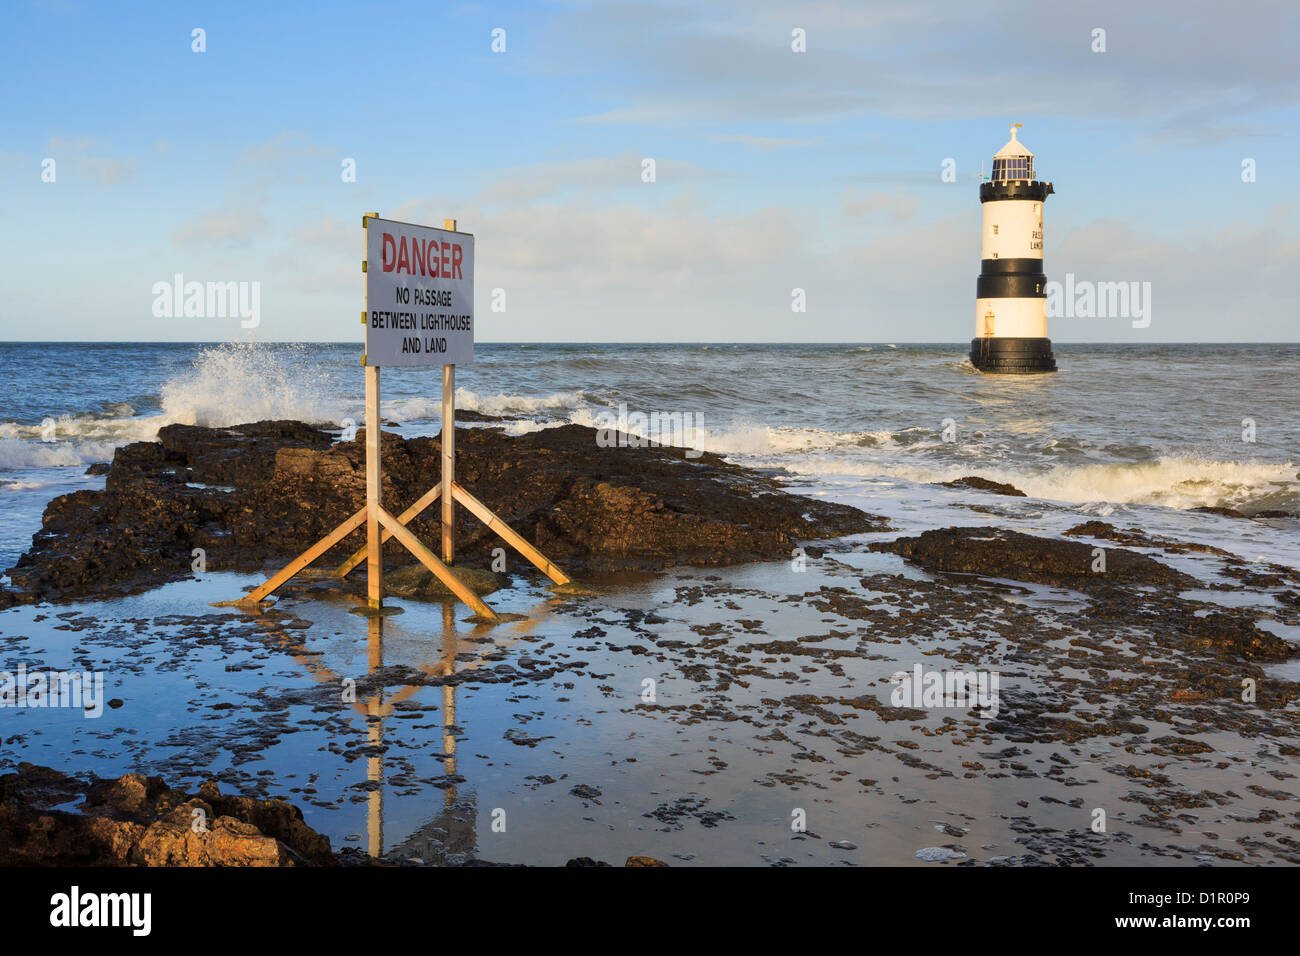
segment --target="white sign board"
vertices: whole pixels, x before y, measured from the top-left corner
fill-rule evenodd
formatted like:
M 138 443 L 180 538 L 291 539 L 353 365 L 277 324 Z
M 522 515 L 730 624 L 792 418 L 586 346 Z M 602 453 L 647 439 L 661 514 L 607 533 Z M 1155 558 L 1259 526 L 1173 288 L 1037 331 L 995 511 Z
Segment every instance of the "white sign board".
M 474 350 L 473 311 L 474 237 L 468 234 L 370 217 L 366 236 L 366 366 L 406 367 L 472 363 Z

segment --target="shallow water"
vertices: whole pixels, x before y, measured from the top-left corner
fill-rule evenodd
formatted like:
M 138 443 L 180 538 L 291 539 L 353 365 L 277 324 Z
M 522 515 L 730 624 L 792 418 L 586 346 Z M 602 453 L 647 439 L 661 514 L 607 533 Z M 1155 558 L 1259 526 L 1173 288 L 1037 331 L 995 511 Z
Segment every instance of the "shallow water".
M 287 797 L 335 844 L 392 859 L 444 863 L 473 858 L 554 865 L 582 855 L 617 862 L 644 853 L 677 864 L 916 864 L 935 847 L 960 847 L 949 862 L 1021 859 L 1026 825 L 1089 845 L 1086 812 L 1065 802 L 1077 794 L 1046 773 L 1059 751 L 1074 752 L 1070 774 L 1087 804 L 1113 808 L 1110 840 L 1094 840 L 1097 863 L 1188 863 L 1196 854 L 1170 850 L 1166 834 L 1145 828 L 1123 801 L 1130 784 L 1105 769 L 1141 760 L 1099 738 L 1078 747 L 1022 746 L 1016 765 L 1030 771 L 961 780 L 961 760 L 983 759 L 1007 746 L 1001 735 L 980 733 L 978 717 L 956 710 L 968 748 L 955 747 L 948 712 L 883 724 L 869 712 L 847 711 L 839 723 L 773 707 L 773 701 L 869 694 L 888 702 L 891 674 L 923 660 L 926 667 L 970 666 L 967 623 L 901 642 L 886 630 L 869 655 L 861 652 L 862 624 L 806 602 L 826 585 L 872 598 L 857 582 L 863 574 L 901 574 L 922 584 L 927 578 L 894 556 L 865 551 L 863 535 L 797 574 L 784 562 L 604 580 L 600 596 L 562 599 L 523 579 L 490 599 L 498 610 L 529 615 L 522 621 L 491 627 L 466 623 L 463 607 L 389 599 L 404 612 L 375 622 L 350 612 L 355 601 L 313 581 L 290 586 L 272 613 L 259 615 L 205 606 L 256 582 L 247 575 L 214 574 L 110 602 L 15 608 L 0 613 L 0 638 L 7 661 L 107 671 L 107 696 L 122 701 L 95 720 L 67 711 L 2 711 L 7 757 L 112 776 L 129 771 L 157 774 L 191 790 L 211 775 L 228 791 Z M 1242 789 L 1261 774 L 1249 760 L 1232 758 L 1218 771 L 1209 763 L 1180 770 L 1189 785 L 1245 793 L 1243 801 L 1205 812 L 1202 827 L 1226 838 L 1244 827 L 1232 819 L 1276 804 Z M 1043 673 L 1002 665 L 1002 694 L 1043 693 Z M 1079 609 L 1069 594 L 1039 592 L 1044 620 Z M 1270 745 L 1223 736 L 1217 746 L 1255 752 Z M 814 656 L 792 656 L 780 645 L 803 637 Z M 726 643 L 718 659 L 694 653 L 706 640 Z M 1207 840 L 1192 826 L 1174 845 Z M 344 700 L 345 679 L 357 680 L 355 703 Z M 808 833 L 790 829 L 797 813 L 806 815 Z M 450 669 L 466 682 L 438 686 Z M 366 683 L 366 674 L 385 674 L 382 688 Z M 1151 739 L 1171 729 L 1153 724 Z

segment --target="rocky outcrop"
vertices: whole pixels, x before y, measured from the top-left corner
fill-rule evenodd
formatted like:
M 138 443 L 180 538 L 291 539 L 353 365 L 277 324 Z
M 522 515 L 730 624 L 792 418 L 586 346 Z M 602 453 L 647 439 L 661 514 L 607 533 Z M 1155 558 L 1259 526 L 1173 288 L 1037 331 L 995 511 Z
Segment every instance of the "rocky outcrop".
M 1203 604 L 1183 599 L 1179 593 L 1204 587 L 1199 580 L 1145 554 L 1119 547 L 1096 548 L 1084 542 L 1039 537 L 997 528 L 966 527 L 929 530 L 919 536 L 871 544 L 872 550 L 896 553 L 930 572 L 968 575 L 1061 587 L 1083 592 L 1094 601 L 1087 614 L 1093 622 L 1159 620 L 1167 629 L 1159 638 L 1181 649 L 1201 649 L 1238 659 L 1284 661 L 1294 654 L 1286 639 L 1259 627 L 1251 616 L 1221 609 L 1207 610 Z M 1075 527 L 1072 532 L 1099 536 L 1115 531 L 1111 525 L 1095 522 Z
M 261 422 L 227 429 L 177 425 L 162 428 L 157 442 L 133 444 L 117 450 L 103 491 L 81 491 L 52 500 L 31 548 L 9 572 L 19 600 L 56 600 L 114 588 L 151 585 L 191 575 L 194 549 L 202 549 L 209 570 L 258 570 L 298 555 L 364 504 L 364 429 L 350 442 L 334 442 L 329 432 L 297 422 Z M 882 529 L 885 523 L 854 508 L 787 494 L 775 480 L 706 453 L 690 459 L 677 447 L 600 447 L 595 429 L 571 425 L 511 438 L 494 428 L 457 429 L 457 480 L 570 573 L 591 570 L 659 569 L 679 562 L 706 565 L 787 557 L 796 542 Z M 382 434 L 383 500 L 391 512 L 398 513 L 440 480 L 439 439 L 404 437 Z M 485 566 L 499 540 L 459 507 L 457 537 L 460 560 Z M 437 505 L 410 526 L 427 542 L 437 540 Z M 358 530 L 321 561 L 336 563 L 364 542 Z M 396 543 L 390 543 L 385 558 L 393 566 L 412 560 Z
M 945 487 L 978 490 L 1014 497 L 1027 497 L 1026 493 L 1009 484 L 998 482 L 978 476 L 967 476 L 955 480 L 938 483 Z
M 169 787 L 161 778 L 129 773 L 115 780 L 94 778 L 82 780 L 45 767 L 21 763 L 16 772 L 0 776 L 0 866 L 271 866 L 336 865 L 328 838 L 308 827 L 298 809 L 286 802 L 222 795 L 214 781 L 203 783 L 197 797 Z M 77 809 L 59 809 L 80 799 Z
M 929 530 L 917 537 L 905 537 L 872 545 L 873 550 L 897 553 L 929 571 L 969 574 L 1086 589 L 1096 586 L 1134 587 L 1145 584 L 1158 584 L 1186 588 L 1199 587 L 1197 580 L 1141 553 L 1119 548 L 1104 548 L 1104 565 L 1099 567 L 1094 548 L 1085 543 L 1039 537 L 997 528 L 959 527 Z

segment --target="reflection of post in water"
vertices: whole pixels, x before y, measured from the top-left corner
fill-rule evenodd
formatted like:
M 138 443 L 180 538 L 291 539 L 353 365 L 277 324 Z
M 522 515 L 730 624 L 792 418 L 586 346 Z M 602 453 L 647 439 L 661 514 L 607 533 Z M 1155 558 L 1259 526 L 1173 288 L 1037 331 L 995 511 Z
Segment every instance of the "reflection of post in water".
M 472 789 L 463 789 L 457 786 L 458 774 L 456 729 L 456 685 L 452 679 L 456 671 L 459 637 L 456 626 L 454 603 L 446 602 L 443 606 L 442 654 L 436 663 L 427 664 L 421 669 L 432 677 L 442 678 L 442 724 L 443 806 L 435 816 L 390 851 L 393 855 L 418 858 L 426 864 L 441 865 L 458 862 L 474 856 L 477 850 L 477 811 L 475 795 Z M 481 665 L 481 660 L 465 665 L 471 670 Z
M 370 856 L 377 858 L 383 854 L 383 763 L 381 753 L 383 738 L 383 698 L 384 690 L 382 686 L 366 702 L 368 742 L 372 751 L 368 759 L 368 778 L 371 788 L 368 795 L 368 851 Z M 374 674 L 383 664 L 382 639 L 383 618 L 380 614 L 368 618 L 369 660 L 368 673 Z
M 458 808 L 458 790 L 453 781 L 457 773 L 455 726 L 456 722 L 455 684 L 448 680 L 442 684 L 442 744 L 444 776 L 450 782 L 444 791 L 444 809 L 438 816 L 391 851 L 399 855 L 420 857 L 427 862 L 445 862 L 451 853 L 471 855 L 477 843 L 472 808 Z M 376 859 L 385 853 L 383 820 L 384 780 L 383 757 L 384 717 L 393 712 L 395 706 L 415 694 L 421 685 L 408 685 L 388 699 L 382 686 L 358 708 L 366 716 L 370 755 L 368 759 L 368 778 L 371 788 L 368 797 L 368 854 Z M 436 664 L 422 668 L 428 673 L 449 679 L 454 673 L 458 648 L 454 605 L 447 601 L 443 606 L 442 657 Z M 383 617 L 369 617 L 369 651 L 368 672 L 375 675 L 383 666 Z
M 456 718 L 455 705 L 455 685 L 448 679 L 442 686 L 443 702 L 443 738 L 444 772 L 449 779 L 456 775 L 456 744 L 454 728 Z M 457 637 L 454 618 L 454 605 L 450 602 L 443 602 L 443 649 L 444 653 L 441 670 L 444 677 L 449 678 L 454 674 L 457 645 Z M 444 804 L 450 808 L 456 799 L 456 789 L 453 784 L 446 789 Z

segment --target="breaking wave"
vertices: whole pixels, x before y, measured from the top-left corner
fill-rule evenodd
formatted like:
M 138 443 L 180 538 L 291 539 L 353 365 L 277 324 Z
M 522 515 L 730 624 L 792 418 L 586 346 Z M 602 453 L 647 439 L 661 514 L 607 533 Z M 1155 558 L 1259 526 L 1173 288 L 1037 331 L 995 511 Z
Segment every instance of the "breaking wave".
M 311 363 L 311 355 L 305 346 L 284 346 L 273 349 L 256 344 L 229 343 L 204 350 L 195 360 L 190 370 L 166 382 L 161 389 L 162 414 L 157 427 L 174 423 L 221 427 L 268 419 L 292 419 L 318 424 L 339 422 L 343 409 L 326 400 L 313 377 L 303 372 Z
M 1122 462 L 1079 465 L 1057 465 L 1041 469 L 1011 468 L 973 460 L 963 464 L 928 465 L 923 463 L 871 460 L 807 460 L 784 465 L 792 473 L 811 476 L 826 475 L 887 476 L 924 484 L 951 481 L 971 474 L 1016 486 L 1030 497 L 1074 503 L 1103 502 L 1155 505 L 1180 509 L 1203 507 L 1233 507 L 1249 512 L 1272 509 L 1300 512 L 1300 481 L 1294 464 L 1247 463 L 1168 456 L 1149 462 Z

